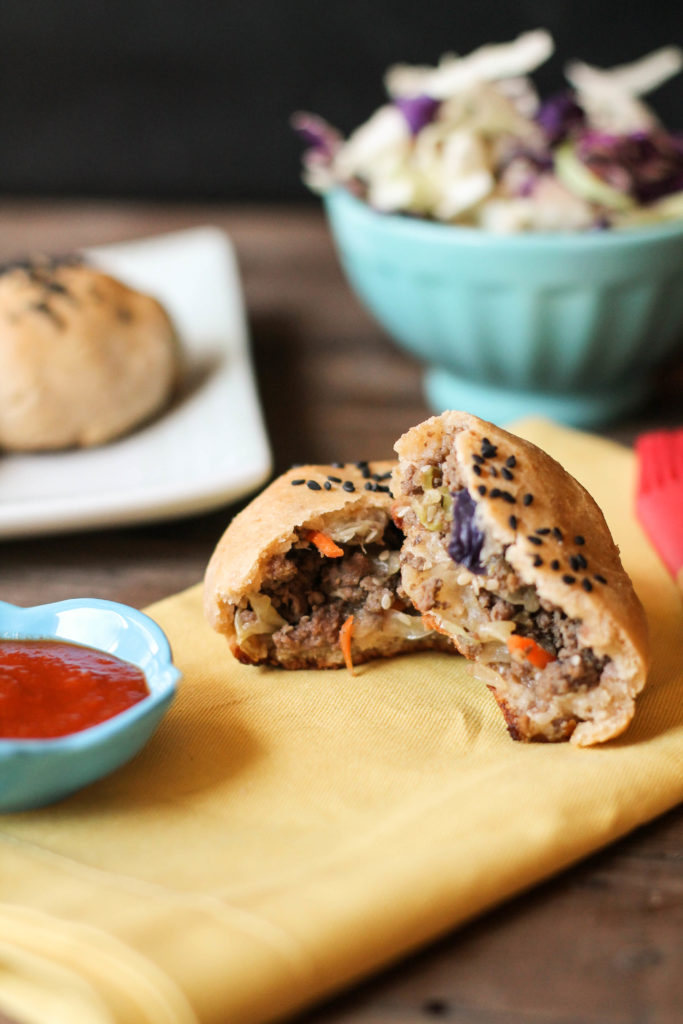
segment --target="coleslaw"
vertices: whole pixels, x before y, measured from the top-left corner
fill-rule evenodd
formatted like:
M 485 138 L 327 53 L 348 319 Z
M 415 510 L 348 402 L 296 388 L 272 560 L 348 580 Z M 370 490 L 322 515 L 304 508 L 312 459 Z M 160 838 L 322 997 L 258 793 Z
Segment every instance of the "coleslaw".
M 291 120 L 306 146 L 303 156 L 303 179 L 317 194 L 339 186 L 347 188 L 379 212 L 403 214 L 504 233 L 514 232 L 619 228 L 683 218 L 683 135 L 669 132 L 642 98 L 683 68 L 683 49 L 666 46 L 632 63 L 604 70 L 575 60 L 565 67 L 568 88 L 542 102 L 530 76 L 555 51 L 551 34 L 541 29 L 525 33 L 510 43 L 486 45 L 465 56 L 446 54 L 436 66 L 395 65 L 384 76 L 388 101 L 346 138 L 319 116 L 299 111 Z

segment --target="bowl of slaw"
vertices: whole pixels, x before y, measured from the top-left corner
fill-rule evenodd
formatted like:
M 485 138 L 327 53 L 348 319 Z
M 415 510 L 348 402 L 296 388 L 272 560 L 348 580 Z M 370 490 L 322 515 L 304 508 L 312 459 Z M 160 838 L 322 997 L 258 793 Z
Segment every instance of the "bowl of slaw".
M 502 421 L 533 413 L 583 427 L 611 421 L 644 401 L 650 393 L 660 364 L 676 352 L 683 339 L 683 138 L 666 131 L 641 97 L 683 66 L 683 52 L 668 46 L 629 65 L 605 71 L 575 62 L 565 70 L 571 87 L 542 103 L 528 75 L 554 49 L 550 36 L 541 30 L 520 36 L 514 43 L 483 47 L 464 58 L 445 57 L 436 68 L 392 67 L 385 78 L 390 100 L 346 140 L 318 118 L 300 113 L 293 122 L 308 144 L 304 157 L 304 179 L 322 198 L 342 266 L 354 291 L 391 338 L 423 362 L 425 391 L 433 409 L 466 408 L 487 419 Z

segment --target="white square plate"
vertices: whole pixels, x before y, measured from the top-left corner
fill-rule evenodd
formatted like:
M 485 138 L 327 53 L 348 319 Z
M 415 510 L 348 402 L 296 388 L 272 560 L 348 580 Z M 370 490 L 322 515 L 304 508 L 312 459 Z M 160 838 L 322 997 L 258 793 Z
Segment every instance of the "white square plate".
M 169 409 L 126 437 L 100 447 L 49 453 L 27 454 L 0 453 L 0 537 L 16 537 L 95 527 L 126 525 L 196 513 L 224 505 L 256 489 L 271 473 L 271 455 L 252 372 L 246 323 L 235 255 L 229 239 L 217 228 L 208 226 L 86 251 L 87 258 L 126 283 L 156 296 L 166 307 L 178 327 L 186 359 L 183 387 Z

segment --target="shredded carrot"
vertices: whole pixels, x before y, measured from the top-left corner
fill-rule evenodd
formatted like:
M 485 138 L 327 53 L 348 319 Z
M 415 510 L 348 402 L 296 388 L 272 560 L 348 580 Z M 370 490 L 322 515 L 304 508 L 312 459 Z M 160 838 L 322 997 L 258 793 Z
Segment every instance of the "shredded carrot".
M 354 676 L 354 670 L 351 652 L 351 643 L 354 619 L 353 615 L 349 615 L 341 626 L 339 637 L 339 641 L 346 667 L 350 674 Z
M 551 662 L 557 660 L 556 656 L 546 650 L 530 637 L 523 636 L 518 634 L 512 634 L 507 641 L 508 649 L 513 656 L 520 656 L 536 668 L 543 669 Z
M 306 539 L 317 547 L 321 554 L 326 557 L 335 558 L 343 556 L 344 552 L 342 548 L 333 541 L 331 537 L 320 531 L 316 530 L 309 530 L 306 534 Z

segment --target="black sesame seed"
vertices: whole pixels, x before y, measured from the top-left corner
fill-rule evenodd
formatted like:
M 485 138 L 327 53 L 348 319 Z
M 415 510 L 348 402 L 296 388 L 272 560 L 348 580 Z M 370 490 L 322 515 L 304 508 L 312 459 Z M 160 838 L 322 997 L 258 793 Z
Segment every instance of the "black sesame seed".
M 379 481 L 386 480 L 390 479 L 392 475 L 392 471 L 390 470 L 382 474 L 374 476 Z
M 510 468 L 514 468 L 516 464 L 516 458 L 513 454 L 507 458 L 506 462 L 506 466 Z
M 498 498 L 500 497 L 502 492 L 499 488 L 493 487 L 489 493 L 489 496 L 494 499 Z
M 361 474 L 363 478 L 367 480 L 371 478 L 372 475 L 370 469 L 366 466 L 361 468 Z
M 386 485 L 382 485 L 378 484 L 375 487 L 376 492 L 391 493 L 390 487 Z
M 587 569 L 587 561 L 582 553 L 578 553 L 574 556 L 579 568 L 583 569 Z
M 298 478 L 291 481 L 291 485 L 294 486 L 299 486 L 304 484 L 306 479 L 302 478 Z
M 533 565 L 537 567 L 543 565 L 543 559 L 537 554 L 535 554 L 533 558 Z
M 550 533 L 550 528 L 544 527 L 540 527 L 535 530 L 535 533 L 539 534 L 540 535 L 544 536 Z
M 533 495 L 530 493 L 525 493 L 523 497 L 523 502 L 524 506 L 528 506 L 532 504 L 533 500 Z
M 552 570 L 556 571 L 560 569 L 560 564 L 559 560 L 556 559 L 551 561 L 550 566 Z
M 563 542 L 563 535 L 561 531 L 558 527 L 553 527 L 552 531 L 553 535 L 559 542 Z
M 580 546 L 585 544 L 585 538 L 581 535 L 576 535 L 574 538 L 574 543 Z
M 529 535 L 527 538 L 529 542 L 537 546 L 543 545 L 543 540 L 539 537 L 534 535 Z
M 506 480 L 514 480 L 514 475 L 508 468 L 504 467 L 500 470 L 502 475 Z
M 582 588 L 588 592 L 592 591 L 593 587 L 591 581 L 587 578 L 584 577 L 581 582 Z
M 512 529 L 516 529 L 517 527 L 517 517 L 514 515 L 510 515 L 508 520 L 509 524 Z
M 341 483 L 342 481 L 340 477 L 333 475 L 328 475 L 327 480 L 336 483 Z
M 497 452 L 497 446 L 493 445 L 488 438 L 483 438 L 481 442 L 481 452 L 485 459 L 492 458 L 496 456 Z
M 342 484 L 342 489 L 348 492 L 352 492 L 355 491 L 355 486 L 352 481 L 348 480 Z
M 498 476 L 498 470 L 494 467 L 496 466 L 490 466 L 489 471 L 491 476 L 496 477 Z
M 594 574 L 593 578 L 597 581 L 601 583 L 606 584 L 607 582 L 606 578 L 600 574 Z
M 483 496 L 487 494 L 487 489 L 485 485 L 481 484 L 477 488 L 478 493 Z
M 474 462 L 479 464 L 483 464 L 486 460 L 480 455 L 475 453 L 472 457 Z
M 366 491 L 374 491 L 376 488 L 376 484 L 370 481 L 366 482 L 364 486 Z
M 367 467 L 368 465 L 368 461 L 366 460 L 359 460 L 354 463 L 354 464 L 358 469 L 362 469 Z
M 575 576 L 568 574 L 564 574 L 562 577 L 563 582 L 569 585 L 575 584 L 576 580 Z
M 475 463 L 473 466 L 473 471 L 477 476 L 481 476 L 482 472 L 481 466 Z
M 345 463 L 343 462 L 335 461 L 330 464 L 334 468 L 343 468 L 345 467 Z
M 578 571 L 581 567 L 578 557 L 574 555 L 571 555 L 569 560 L 570 566 L 574 571 Z
M 324 482 L 323 487 L 326 491 L 327 491 L 331 490 L 332 486 L 332 485 L 329 480 L 328 480 Z
M 506 503 L 511 504 L 516 503 L 516 498 L 510 492 L 503 490 L 501 492 L 501 496 Z
M 308 488 L 316 491 L 321 489 L 321 484 L 314 480 L 307 480 L 306 483 Z

